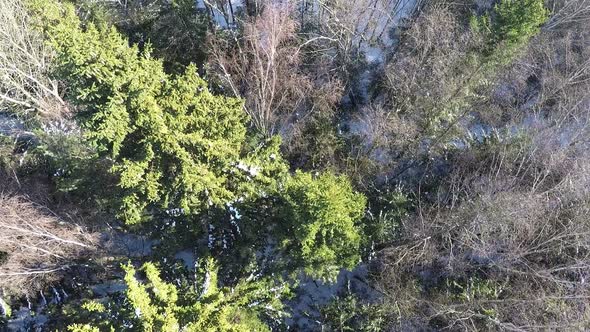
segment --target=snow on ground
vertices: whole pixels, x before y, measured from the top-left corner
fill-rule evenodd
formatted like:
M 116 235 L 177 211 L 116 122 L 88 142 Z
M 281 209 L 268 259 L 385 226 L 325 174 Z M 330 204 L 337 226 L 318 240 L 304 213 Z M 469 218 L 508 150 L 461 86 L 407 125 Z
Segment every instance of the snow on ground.
M 175 259 L 180 260 L 182 261 L 185 267 L 189 270 L 191 270 L 195 268 L 196 260 L 197 259 L 192 249 L 186 249 L 184 250 L 178 251 L 174 256 Z
M 299 286 L 295 291 L 297 296 L 288 303 L 292 310 L 292 316 L 286 319 L 286 324 L 292 329 L 299 331 L 320 331 L 321 327 L 317 320 L 319 313 L 318 308 L 327 304 L 339 295 L 341 295 L 349 291 L 362 297 L 370 301 L 378 298 L 379 294 L 373 289 L 369 287 L 365 281 L 368 272 L 365 265 L 361 265 L 352 271 L 342 270 L 339 275 L 335 283 L 325 283 L 308 278 L 301 280 Z
M 26 331 L 32 331 L 39 332 L 44 330 L 44 326 L 48 320 L 47 316 L 42 314 L 37 314 L 30 309 L 25 307 L 20 308 L 20 309 L 13 313 L 13 319 L 9 320 L 6 326 L 6 331 L 19 331 L 17 332 Z
M 357 24 L 356 29 L 356 34 L 353 38 L 353 44 L 359 46 L 359 50 L 364 56 L 367 66 L 357 77 L 354 83 L 354 90 L 359 103 L 363 104 L 369 101 L 369 95 L 370 87 L 374 82 L 386 61 L 386 56 L 394 50 L 397 41 L 393 36 L 393 31 L 401 26 L 405 20 L 411 17 L 419 7 L 421 0 L 375 0 L 370 4 L 374 5 L 372 9 L 360 8 L 356 8 L 355 11 L 364 12 Z M 366 2 L 360 1 L 358 6 L 366 6 Z
M 195 0 L 197 10 L 209 10 L 207 6 L 212 9 L 211 15 L 213 20 L 219 28 L 225 29 L 229 28 L 233 28 L 236 26 L 236 22 L 232 20 L 233 18 L 231 14 L 232 8 L 235 15 L 245 7 L 244 0 L 233 0 L 225 2 L 223 7 L 217 7 L 218 2 L 210 0 Z M 231 2 L 231 8 L 229 7 Z
M 25 127 L 23 122 L 11 115 L 7 113 L 0 113 L 0 135 L 13 136 L 25 130 Z

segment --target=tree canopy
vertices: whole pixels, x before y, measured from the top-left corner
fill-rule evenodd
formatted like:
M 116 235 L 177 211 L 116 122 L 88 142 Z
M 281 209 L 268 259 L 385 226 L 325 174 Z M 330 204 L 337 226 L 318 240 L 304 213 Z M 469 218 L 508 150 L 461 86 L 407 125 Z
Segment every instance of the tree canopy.
M 35 0 L 32 6 L 37 10 L 43 30 L 57 54 L 55 74 L 68 88 L 68 96 L 81 110 L 79 115 L 88 140 L 94 144 L 101 155 L 112 160 L 112 172 L 118 175 L 122 196 L 120 200 L 119 216 L 129 223 L 136 223 L 145 219 L 151 209 L 175 209 L 183 214 L 194 214 L 211 205 L 220 206 L 238 198 L 258 195 L 262 191 L 271 191 L 275 181 L 287 169 L 278 150 L 281 140 L 277 137 L 259 142 L 254 148 L 246 145 L 246 116 L 242 110 L 242 101 L 212 94 L 204 80 L 200 78 L 194 65 L 188 66 L 182 75 L 172 76 L 164 72 L 162 60 L 151 57 L 149 47 L 140 52 L 137 46 L 129 46 L 127 40 L 111 26 L 89 23 L 82 26 L 71 5 Z
M 67 328 L 73 332 L 108 330 L 117 331 L 133 330 L 135 324 L 141 326 L 141 331 L 160 331 L 165 332 L 188 331 L 232 332 L 247 331 L 271 331 L 262 318 L 275 319 L 284 315 L 282 299 L 289 293 L 289 288 L 283 284 L 275 284 L 270 280 L 242 280 L 231 288 L 218 286 L 216 263 L 211 259 L 203 259 L 197 278 L 199 283 L 198 292 L 188 289 L 180 290 L 174 285 L 161 280 L 159 269 L 152 263 L 145 263 L 140 270 L 145 274 L 146 281 L 144 282 L 137 278 L 138 271 L 130 264 L 124 266 L 128 310 L 118 309 L 109 313 L 102 303 L 94 301 L 86 302 L 83 307 L 97 323 L 91 324 L 72 324 Z M 134 324 L 114 324 L 113 321 L 130 321 Z M 121 317 L 124 313 L 128 313 L 128 317 Z M 115 317 L 108 317 L 110 313 Z
M 288 0 L 241 1 L 147 0 L 0 0 L 0 329 L 87 332 L 223 331 L 474 331 L 587 330 L 590 325 L 590 148 L 590 1 L 586 0 Z
M 361 231 L 358 223 L 364 213 L 366 200 L 363 195 L 354 191 L 348 179 L 343 176 L 336 176 L 330 173 L 323 173 L 315 176 L 310 173 L 297 172 L 287 182 L 284 188 L 283 195 L 287 208 L 284 212 L 286 226 L 289 231 L 284 235 L 283 245 L 294 250 L 293 254 L 302 262 L 305 272 L 314 277 L 329 280 L 334 280 L 341 268 L 351 269 L 357 265 L 360 259 L 359 253 L 361 238 Z

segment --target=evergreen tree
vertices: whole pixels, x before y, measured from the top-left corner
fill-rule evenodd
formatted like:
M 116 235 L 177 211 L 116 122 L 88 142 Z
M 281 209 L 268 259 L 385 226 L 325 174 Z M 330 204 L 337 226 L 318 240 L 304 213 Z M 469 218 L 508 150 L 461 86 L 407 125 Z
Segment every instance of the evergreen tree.
M 284 212 L 284 219 L 287 224 L 287 231 L 284 235 L 283 244 L 289 251 L 303 266 L 306 273 L 312 277 L 327 280 L 334 280 L 341 268 L 351 269 L 355 267 L 361 259 L 359 254 L 361 239 L 360 229 L 357 223 L 364 214 L 366 199 L 362 194 L 354 192 L 349 180 L 344 176 L 336 176 L 327 172 L 315 177 L 311 174 L 298 171 L 286 183 L 283 197 L 287 207 Z
M 87 139 L 96 147 L 102 157 L 112 159 L 112 170 L 119 178 L 118 186 L 123 191 L 118 216 L 130 223 L 136 223 L 146 219 L 151 209 L 174 209 L 185 214 L 195 214 L 210 205 L 221 206 L 238 198 L 250 197 L 270 190 L 287 169 L 278 152 L 280 141 L 278 137 L 261 142 L 250 148 L 246 145 L 246 116 L 242 110 L 242 100 L 210 94 L 205 81 L 199 77 L 195 65 L 188 66 L 183 75 L 171 76 L 164 72 L 162 61 L 151 57 L 149 46 L 141 53 L 136 46 L 132 46 L 112 27 L 90 24 L 82 26 L 73 6 L 45 0 L 31 0 L 31 6 L 49 42 L 56 51 L 56 75 L 68 88 L 68 97 L 78 108 Z
M 157 331 L 168 332 L 187 331 L 202 332 L 206 331 L 213 332 L 270 331 L 268 325 L 263 322 L 262 318 L 275 319 L 284 316 L 282 300 L 290 291 L 284 284 L 277 284 L 268 280 L 243 280 L 233 287 L 219 287 L 217 279 L 217 267 L 213 259 L 207 259 L 202 262 L 202 267 L 198 272 L 198 292 L 191 290 L 180 290 L 175 286 L 162 280 L 158 268 L 152 263 L 145 263 L 141 269 L 145 274 L 147 282 L 142 282 L 136 277 L 137 271 L 129 264 L 125 266 L 126 302 L 130 308 L 118 310 L 112 313 L 115 317 L 104 315 L 106 308 L 103 304 L 93 301 L 83 304 L 83 310 L 95 313 L 95 318 L 86 319 L 85 324 L 74 324 L 69 326 L 69 330 L 75 332 L 102 331 Z M 117 317 L 126 313 L 131 313 L 130 317 Z M 113 322 L 133 322 L 128 325 Z M 87 324 L 88 319 L 95 323 Z
M 539 32 L 541 25 L 545 23 L 549 16 L 549 11 L 545 8 L 544 1 L 540 0 L 501 0 L 501 2 L 495 6 L 495 12 L 497 17 L 493 26 L 493 32 L 497 40 L 506 41 L 509 43 L 518 43 L 525 42 Z
M 544 0 L 501 0 L 494 8 L 493 12 L 479 17 L 474 15 L 471 19 L 471 26 L 474 31 L 482 34 L 488 40 L 489 52 L 497 52 L 496 48 L 502 48 L 510 50 L 517 48 L 525 44 L 540 31 L 540 27 L 546 22 L 549 16 L 549 10 L 545 8 Z

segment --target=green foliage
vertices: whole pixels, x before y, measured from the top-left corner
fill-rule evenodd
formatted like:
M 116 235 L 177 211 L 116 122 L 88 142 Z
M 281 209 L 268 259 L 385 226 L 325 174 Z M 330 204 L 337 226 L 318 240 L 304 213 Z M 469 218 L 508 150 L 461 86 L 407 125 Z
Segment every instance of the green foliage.
M 60 331 L 68 329 L 75 332 L 96 331 L 120 331 L 114 328 L 126 325 L 140 326 L 135 321 L 133 310 L 127 304 L 127 299 L 118 294 L 114 294 L 109 298 L 103 298 L 92 300 L 84 299 L 80 302 L 74 301 L 67 303 L 56 309 L 53 313 L 57 319 L 53 323 L 52 330 Z M 136 331 L 137 329 L 126 328 L 127 331 Z
M 458 65 L 460 69 L 456 88 L 448 89 L 451 93 L 441 106 L 435 108 L 433 113 L 429 114 L 425 117 L 428 129 L 433 133 L 433 138 L 439 135 L 454 136 L 454 127 L 473 105 L 484 98 L 480 92 L 490 85 L 502 67 L 508 65 L 516 59 L 524 47 L 540 30 L 541 25 L 545 23 L 548 18 L 549 12 L 544 6 L 544 0 L 502 0 L 494 8 L 492 12 L 479 16 L 470 16 L 470 27 L 474 37 L 474 44 L 462 59 L 462 63 Z M 443 148 L 453 148 L 453 145 L 447 145 Z
M 68 97 L 82 110 L 80 115 L 87 139 L 95 146 L 100 156 L 114 161 L 111 171 L 119 177 L 118 186 L 123 192 L 118 216 L 130 223 L 137 223 L 149 217 L 148 210 L 178 208 L 188 215 L 197 213 L 209 205 L 221 206 L 240 197 L 252 197 L 263 191 L 271 191 L 276 181 L 286 169 L 278 151 L 281 140 L 274 138 L 261 142 L 253 149 L 245 149 L 246 133 L 245 120 L 241 100 L 212 95 L 208 90 L 206 82 L 198 76 L 195 66 L 190 65 L 182 75 L 170 76 L 164 72 L 162 62 L 151 57 L 149 46 L 141 53 L 136 46 L 129 47 L 127 42 L 113 27 L 99 26 L 89 23 L 83 30 L 72 6 L 39 0 L 34 0 L 32 7 L 42 19 L 44 30 L 50 43 L 56 51 L 57 76 L 69 87 Z
M 0 251 L 0 266 L 5 263 L 8 258 L 8 253 L 3 251 Z
M 93 321 L 90 325 L 86 320 L 84 324 L 73 324 L 68 326 L 68 331 L 75 332 L 95 332 L 106 331 L 115 332 L 115 329 L 113 328 L 108 315 L 109 313 L 106 307 L 102 303 L 95 301 L 87 301 L 81 305 L 82 311 L 87 313 L 86 318 Z M 95 324 L 98 326 L 93 326 Z
M 155 50 L 155 55 L 164 59 L 165 67 L 178 70 L 178 69 L 191 63 L 200 64 L 204 62 L 206 57 L 206 48 L 204 47 L 208 24 L 208 20 L 205 14 L 195 10 L 195 0 L 174 0 L 172 1 L 161 1 L 158 15 L 156 20 L 151 24 L 150 29 L 146 32 L 147 38 L 153 45 Z
M 480 17 L 473 16 L 470 21 L 472 29 L 476 32 L 484 34 L 489 41 L 490 48 L 492 49 L 502 43 L 508 48 L 520 46 L 527 43 L 529 39 L 538 33 L 541 25 L 545 23 L 549 16 L 549 10 L 545 8 L 543 0 L 501 0 L 494 8 L 493 15 L 487 14 Z
M 68 331 L 73 332 L 100 332 L 100 329 L 95 327 L 93 327 L 87 324 L 81 325 L 83 324 L 74 324 L 68 327 Z
M 434 298 L 440 303 L 445 303 L 452 306 L 462 307 L 461 305 L 469 309 L 470 314 L 476 313 L 474 320 L 481 324 L 478 329 L 486 329 L 490 327 L 490 322 L 498 320 L 498 314 L 494 302 L 500 299 L 505 286 L 496 280 L 481 278 L 477 276 L 473 276 L 468 278 L 444 278 L 440 286 L 429 290 Z M 446 325 L 454 320 L 456 315 L 461 315 L 461 310 L 455 311 L 451 310 L 447 313 L 441 315 L 433 320 L 431 323 Z
M 153 46 L 153 52 L 156 57 L 161 58 L 167 71 L 182 72 L 184 67 L 192 63 L 200 65 L 205 61 L 206 53 L 205 42 L 208 24 L 207 14 L 203 11 L 195 10 L 195 0 L 145 0 L 141 1 L 135 0 L 129 0 L 123 3 L 88 0 L 77 0 L 76 2 L 82 12 L 87 16 L 86 21 L 90 21 L 96 24 L 103 24 L 116 26 L 119 31 L 128 38 L 131 43 L 137 43 L 142 48 L 147 42 Z
M 337 297 L 327 305 L 320 309 L 322 320 L 321 318 L 322 327 L 328 331 L 348 332 L 379 332 L 384 330 L 387 324 L 387 312 L 386 308 L 379 304 L 375 304 L 365 303 L 355 295 L 351 294 L 347 294 L 341 297 Z
M 268 280 L 241 281 L 232 288 L 218 286 L 217 277 L 217 266 L 211 258 L 200 262 L 197 281 L 200 285 L 198 294 L 191 290 L 179 290 L 173 285 L 162 280 L 158 268 L 152 263 L 143 264 L 142 270 L 145 274 L 147 281 L 141 282 L 136 276 L 137 271 L 130 264 L 125 266 L 125 281 L 127 285 L 126 298 L 133 314 L 126 320 L 135 322 L 141 331 L 166 331 L 175 332 L 180 330 L 189 332 L 216 331 L 270 331 L 269 327 L 262 321 L 262 317 L 277 318 L 284 315 L 281 299 L 289 293 L 289 289 L 283 284 L 278 285 Z M 104 322 L 76 324 L 69 326 L 70 331 L 98 331 L 99 323 L 109 328 L 116 331 L 137 330 L 125 325 L 119 326 L 108 325 L 112 319 L 103 316 Z M 82 306 L 84 310 L 97 314 L 105 312 L 105 308 L 101 303 L 89 302 Z
M 312 174 L 298 171 L 285 184 L 283 196 L 287 208 L 284 212 L 288 231 L 283 242 L 286 247 L 291 248 L 290 253 L 296 257 L 304 267 L 304 271 L 312 277 L 327 280 L 334 280 L 341 268 L 352 269 L 357 265 L 360 259 L 359 251 L 361 238 L 360 229 L 357 223 L 364 213 L 366 199 L 362 194 L 354 192 L 349 180 L 344 176 L 336 176 L 330 173 L 324 173 L 314 177 Z
M 477 277 L 471 277 L 465 281 L 461 281 L 446 279 L 446 288 L 449 289 L 455 299 L 465 302 L 471 302 L 480 299 L 498 299 L 503 288 L 496 282 L 492 280 L 488 280 Z
M 135 270 L 130 264 L 125 267 L 126 274 L 125 281 L 128 287 L 126 295 L 134 309 L 144 331 L 179 331 L 179 324 L 174 312 L 178 298 L 177 292 L 174 286 L 164 283 L 160 278 L 157 271 L 153 265 L 148 263 L 144 267 L 147 277 L 153 288 L 155 300 L 158 304 L 152 303 L 152 297 L 148 292 L 148 287 L 136 279 L 135 274 Z
M 537 34 L 541 25 L 548 19 L 549 14 L 549 10 L 545 8 L 543 0 L 501 0 L 501 2 L 495 6 L 495 10 L 497 17 L 492 29 L 497 40 L 502 41 L 506 41 L 509 43 L 519 43 L 527 40 Z
M 112 165 L 109 160 L 99 158 L 95 149 L 90 146 L 79 133 L 49 133 L 39 130 L 37 132 L 38 143 L 32 151 L 31 155 L 38 159 L 40 164 L 39 171 L 48 174 L 55 185 L 58 192 L 62 194 L 74 194 L 88 203 L 89 198 L 93 203 L 100 203 L 101 198 L 111 198 L 116 190 L 116 180 L 108 171 Z
M 1 298 L 0 299 L 0 308 L 2 311 L 4 317 L 8 317 L 12 316 L 12 311 L 10 306 Z
M 370 235 L 365 241 L 374 241 L 373 245 L 385 243 L 395 240 L 398 236 L 401 221 L 408 215 L 411 207 L 411 202 L 407 195 L 402 192 L 399 187 L 391 191 L 379 192 L 371 202 L 371 212 L 368 217 L 368 221 L 365 226 L 365 234 Z
M 312 114 L 310 119 L 303 129 L 299 141 L 295 142 L 297 151 L 297 158 L 302 160 L 295 160 L 299 162 L 304 161 L 308 169 L 324 169 L 334 165 L 337 154 L 343 147 L 343 140 L 338 134 L 336 129 L 338 125 L 334 115 L 327 112 L 318 112 Z
M 8 173 L 13 167 L 14 162 L 13 153 L 15 149 L 15 144 L 14 140 L 9 137 L 0 134 L 0 173 Z

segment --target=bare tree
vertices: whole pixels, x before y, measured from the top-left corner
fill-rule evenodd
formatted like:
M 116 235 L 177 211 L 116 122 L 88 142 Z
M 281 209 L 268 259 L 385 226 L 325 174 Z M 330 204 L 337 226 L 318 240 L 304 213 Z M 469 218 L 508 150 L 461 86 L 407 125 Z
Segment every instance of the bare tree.
M 34 292 L 47 283 L 57 279 L 74 263 L 77 258 L 86 257 L 94 250 L 97 239 L 95 234 L 88 233 L 82 227 L 62 221 L 48 209 L 37 205 L 21 197 L 0 196 L 0 252 L 5 256 L 0 262 L 0 287 L 9 292 L 18 294 Z
M 590 23 L 590 1 L 586 0 L 553 0 L 548 3 L 554 14 L 545 26 L 545 29 L 557 29 L 569 27 L 573 25 L 586 24 Z
M 57 82 L 48 77 L 52 53 L 45 47 L 43 39 L 34 29 L 21 0 L 2 0 L 0 4 L 0 110 L 9 110 L 36 111 L 45 117 L 57 117 L 68 109 L 60 95 Z
M 454 160 L 456 167 L 437 192 L 422 195 L 415 216 L 404 221 L 404 236 L 381 252 L 379 285 L 398 311 L 399 321 L 419 320 L 424 324 L 452 330 L 479 330 L 483 329 L 520 331 L 550 329 L 583 329 L 588 323 L 590 290 L 587 280 L 590 275 L 590 224 L 587 219 L 590 196 L 590 159 L 587 153 L 589 126 L 577 127 L 585 138 L 581 140 L 569 135 L 563 142 L 567 126 L 557 126 L 550 121 L 542 128 L 530 131 L 530 141 L 518 143 L 510 139 L 464 153 Z
M 246 100 L 245 110 L 249 115 L 255 127 L 263 133 L 270 135 L 277 133 L 284 123 L 290 121 L 290 116 L 298 110 L 305 100 L 310 87 L 310 80 L 304 75 L 300 73 L 299 67 L 301 63 L 300 54 L 297 47 L 296 28 L 296 23 L 290 16 L 293 8 L 288 4 L 282 3 L 269 3 L 264 9 L 260 16 L 253 18 L 244 24 L 244 30 L 243 37 L 235 45 L 231 39 L 225 45 L 218 41 L 214 42 L 212 54 L 213 65 L 218 68 L 221 80 L 229 87 L 235 96 L 242 97 Z
M 338 58 L 340 65 L 349 65 L 362 52 L 373 46 L 384 48 L 391 46 L 394 42 L 390 36 L 392 28 L 399 25 L 403 19 L 409 17 L 421 5 L 422 1 L 402 0 L 369 0 L 353 1 L 339 0 L 333 1 L 311 0 L 301 1 L 299 8 L 301 17 L 300 19 L 304 33 L 308 34 L 306 43 L 318 43 L 317 49 L 323 49 L 324 56 Z
M 590 118 L 588 26 L 583 9 L 571 20 L 552 19 L 530 47 L 511 67 L 500 73 L 489 98 L 481 104 L 482 109 L 499 113 L 495 116 L 482 112 L 478 119 L 496 127 L 489 137 L 462 148 L 451 155 L 453 168 L 435 192 L 418 190 L 417 214 L 403 221 L 403 235 L 381 251 L 378 285 L 387 297 L 398 319 L 393 329 L 404 330 L 410 324 L 456 330 L 497 330 L 520 331 L 553 330 L 585 330 L 588 326 L 590 290 L 587 280 L 590 273 L 590 225 L 587 219 L 590 198 L 589 157 Z M 583 1 L 555 1 L 563 6 L 561 10 L 581 5 Z M 414 91 L 408 93 L 408 105 L 412 106 L 416 99 Z M 427 48 L 426 59 L 442 48 Z M 403 77 L 391 77 L 392 81 L 413 82 Z M 438 89 L 423 89 L 432 94 Z M 416 82 L 423 82 L 417 75 Z M 449 75 L 443 72 L 443 79 Z

